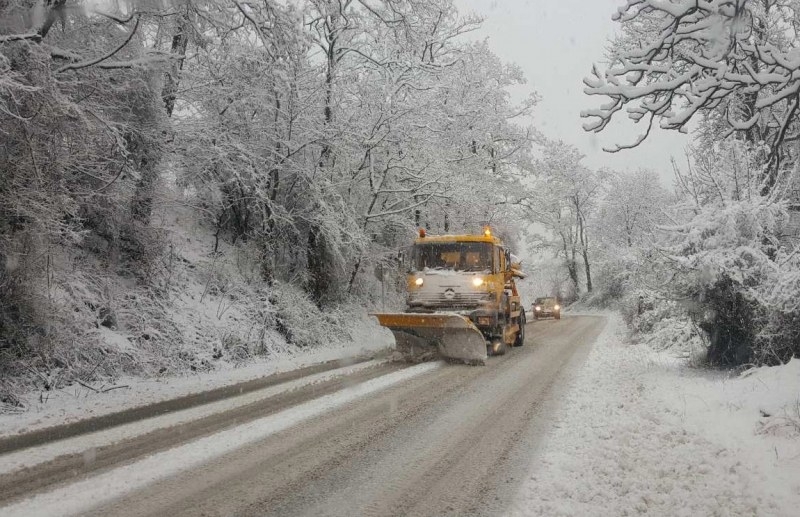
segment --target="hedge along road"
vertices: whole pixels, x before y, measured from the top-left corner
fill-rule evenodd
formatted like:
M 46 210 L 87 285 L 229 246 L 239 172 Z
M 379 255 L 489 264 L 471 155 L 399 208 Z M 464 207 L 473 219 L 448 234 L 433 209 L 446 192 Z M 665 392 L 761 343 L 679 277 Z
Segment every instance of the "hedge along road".
M 126 464 L 113 468 L 114 450 L 107 455 L 104 468 L 75 482 L 48 487 L 30 486 L 31 491 L 45 489 L 27 500 L 16 499 L 0 513 L 25 515 L 50 510 L 63 514 L 118 515 L 432 515 L 497 514 L 507 508 L 524 477 L 571 370 L 582 363 L 605 323 L 602 317 L 580 316 L 529 324 L 525 346 L 510 350 L 506 356 L 491 358 L 486 367 L 434 364 L 410 367 L 383 365 L 314 388 L 315 400 L 288 396 L 283 407 L 274 399 L 268 416 L 197 440 L 190 422 L 179 432 L 195 441 L 175 447 L 175 432 L 165 431 L 148 439 L 145 451 L 166 450 L 133 463 L 129 448 L 122 447 L 118 462 Z M 308 406 L 327 399 L 319 411 Z

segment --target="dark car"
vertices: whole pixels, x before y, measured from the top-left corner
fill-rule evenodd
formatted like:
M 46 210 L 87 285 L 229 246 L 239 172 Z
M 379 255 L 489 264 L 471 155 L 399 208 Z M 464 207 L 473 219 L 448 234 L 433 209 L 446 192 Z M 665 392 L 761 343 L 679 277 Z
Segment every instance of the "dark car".
M 543 297 L 535 299 L 532 307 L 532 311 L 534 319 L 538 319 L 546 317 L 552 317 L 555 319 L 560 319 L 561 315 L 561 308 L 556 298 L 552 297 Z

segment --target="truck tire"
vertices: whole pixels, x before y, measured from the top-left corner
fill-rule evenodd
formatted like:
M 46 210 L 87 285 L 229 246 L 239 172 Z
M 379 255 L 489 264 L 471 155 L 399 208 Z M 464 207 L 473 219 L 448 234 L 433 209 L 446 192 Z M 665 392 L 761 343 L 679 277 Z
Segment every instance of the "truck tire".
M 519 347 L 524 345 L 525 335 L 526 316 L 524 310 L 521 309 L 519 319 L 519 330 L 515 339 L 514 346 Z
M 503 342 L 502 338 L 494 338 L 487 347 L 487 356 L 500 356 L 504 355 L 507 351 L 507 345 Z

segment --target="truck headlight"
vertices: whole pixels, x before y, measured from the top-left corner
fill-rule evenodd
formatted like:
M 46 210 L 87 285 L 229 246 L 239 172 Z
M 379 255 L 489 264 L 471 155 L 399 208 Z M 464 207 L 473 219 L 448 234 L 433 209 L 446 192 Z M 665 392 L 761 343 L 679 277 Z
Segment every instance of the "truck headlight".
M 473 278 L 472 282 L 475 287 L 479 287 L 484 284 L 484 279 L 481 277 L 477 276 Z
M 539 306 L 535 306 L 534 310 L 536 311 L 540 311 L 541 309 L 541 307 Z
M 554 308 L 554 310 L 560 310 L 561 306 L 560 308 L 560 305 L 555 305 Z
M 424 279 L 421 277 L 419 277 L 415 279 L 414 283 L 418 286 L 422 286 L 424 282 Z

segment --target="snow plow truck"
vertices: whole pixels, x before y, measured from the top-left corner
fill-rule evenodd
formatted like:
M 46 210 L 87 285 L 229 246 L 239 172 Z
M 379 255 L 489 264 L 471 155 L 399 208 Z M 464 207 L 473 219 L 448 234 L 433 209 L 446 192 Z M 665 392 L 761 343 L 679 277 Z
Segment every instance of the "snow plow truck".
M 526 316 L 514 280 L 525 278 L 519 262 L 487 226 L 481 234 L 427 236 L 422 228 L 405 261 L 408 267 L 406 310 L 401 313 L 379 313 L 375 315 L 381 325 L 391 330 L 395 337 L 397 349 L 406 361 L 418 362 L 438 357 L 469 364 L 485 364 L 488 355 L 503 355 L 508 347 L 524 345 Z

